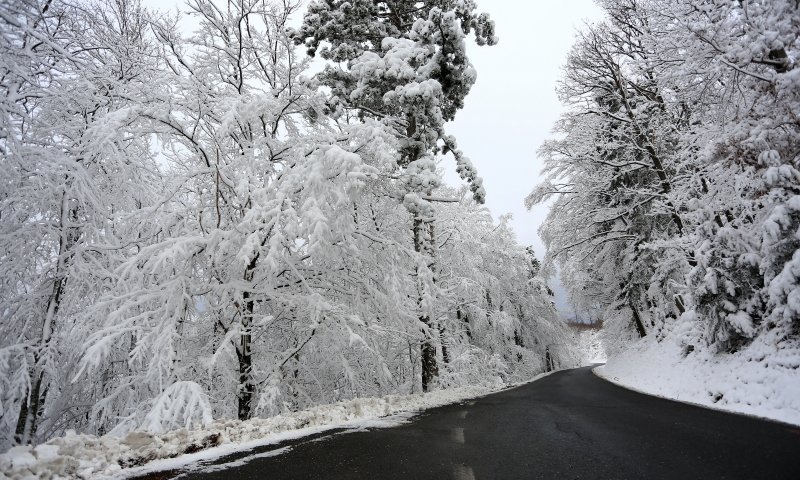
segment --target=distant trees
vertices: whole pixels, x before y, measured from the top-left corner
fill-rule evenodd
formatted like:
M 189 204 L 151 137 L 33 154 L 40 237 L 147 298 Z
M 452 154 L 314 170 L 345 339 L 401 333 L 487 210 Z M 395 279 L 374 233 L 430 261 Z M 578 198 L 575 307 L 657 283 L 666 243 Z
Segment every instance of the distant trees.
M 502 365 L 513 375 L 520 379 L 546 368 L 546 353 L 549 349 L 553 356 L 553 364 L 560 366 L 573 364 L 575 360 L 565 346 L 570 344 L 570 339 L 556 311 L 551 292 L 541 277 L 532 270 L 537 262 L 529 250 L 518 245 L 510 228 L 508 215 L 503 217 L 495 224 L 488 211 L 461 191 L 461 202 L 444 204 L 437 212 L 439 278 L 448 310 L 440 319 L 443 346 L 450 346 L 450 358 L 464 364 L 454 372 L 462 371 L 468 365 L 479 365 L 487 361 Z
M 566 328 L 559 323 L 534 258 L 517 244 L 505 220 L 496 224 L 481 205 L 484 193 L 477 174 L 442 127 L 460 107 L 476 76 L 463 50 L 466 34 L 474 33 L 479 43 L 493 43 L 493 24 L 469 2 L 431 2 L 407 12 L 410 2 L 314 3 L 300 32 L 287 32 L 287 19 L 298 6 L 290 2 L 192 0 L 187 6 L 199 29 L 189 37 L 179 30 L 179 19 L 146 11 L 136 1 L 112 0 L 92 4 L 30 1 L 0 4 L 0 115 L 3 177 L 0 195 L 0 445 L 35 442 L 70 429 L 100 434 L 199 426 L 216 417 L 245 419 L 350 398 L 528 377 L 554 364 L 571 362 Z M 298 39 L 350 62 L 347 69 L 330 68 L 314 78 L 306 70 L 309 60 L 294 48 Z M 459 192 L 440 185 L 436 156 L 453 152 L 468 186 Z M 362 38 L 355 20 L 364 18 L 373 30 Z
M 791 296 L 797 291 L 796 258 L 800 245 L 795 237 L 797 210 L 789 204 L 797 196 L 799 152 L 787 138 L 796 137 L 799 125 L 792 109 L 797 109 L 796 40 L 800 27 L 795 2 L 751 2 L 610 0 L 601 2 L 608 19 L 584 29 L 568 59 L 559 92 L 568 109 L 556 127 L 564 135 L 545 144 L 539 152 L 547 163 L 548 179 L 529 196 L 530 203 L 556 198 L 542 233 L 549 250 L 548 260 L 558 262 L 573 287 L 572 295 L 584 303 L 601 305 L 609 318 L 623 319 L 640 336 L 672 330 L 680 316 L 697 334 L 686 342 L 704 341 L 721 350 L 733 351 L 763 332 L 777 333 L 777 339 L 797 334 L 799 317 Z

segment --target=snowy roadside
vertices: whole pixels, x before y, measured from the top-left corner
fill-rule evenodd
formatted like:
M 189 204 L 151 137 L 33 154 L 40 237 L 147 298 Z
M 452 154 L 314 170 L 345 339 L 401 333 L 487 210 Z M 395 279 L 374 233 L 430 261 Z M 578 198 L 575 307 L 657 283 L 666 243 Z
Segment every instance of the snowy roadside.
M 687 354 L 680 341 L 674 338 L 668 338 L 660 342 L 645 338 L 621 353 L 609 359 L 606 364 L 593 370 L 598 376 L 621 386 L 644 393 L 719 410 L 739 413 L 792 424 L 800 425 L 800 356 L 797 349 L 763 338 L 758 339 L 750 346 L 734 354 L 715 354 L 706 350 L 693 351 Z
M 493 387 L 484 386 L 462 387 L 431 392 L 426 394 L 392 395 L 379 398 L 361 398 L 270 417 L 247 420 L 218 420 L 201 429 L 191 430 L 182 429 L 156 435 L 145 432 L 133 432 L 124 437 L 69 434 L 36 446 L 16 446 L 0 456 L 0 479 L 124 478 L 156 471 L 176 469 L 204 460 L 210 460 L 234 453 L 337 429 L 355 429 L 393 426 L 402 423 L 419 411 L 478 397 L 516 386 L 497 382 Z M 548 375 L 542 373 L 524 384 Z

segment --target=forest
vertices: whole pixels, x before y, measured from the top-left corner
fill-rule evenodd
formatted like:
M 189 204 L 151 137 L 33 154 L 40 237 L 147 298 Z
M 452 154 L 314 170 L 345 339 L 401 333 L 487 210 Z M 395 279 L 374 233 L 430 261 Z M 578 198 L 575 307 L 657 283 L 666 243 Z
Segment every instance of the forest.
M 800 330 L 800 69 L 797 64 L 800 47 L 800 5 L 796 0 L 756 1 L 696 0 L 654 1 L 638 0 L 600 0 L 606 19 L 582 28 L 566 61 L 558 92 L 566 108 L 549 140 L 538 150 L 545 163 L 546 178 L 527 198 L 528 205 L 550 200 L 552 207 L 540 233 L 548 248 L 547 269 L 557 265 L 574 302 L 605 320 L 606 335 L 614 340 L 610 355 L 640 337 L 670 338 L 682 345 L 684 357 L 697 349 L 731 355 L 757 343 L 764 348 L 755 360 L 796 370 Z
M 735 360 L 774 377 L 780 391 L 800 365 L 800 4 L 797 0 L 597 0 L 606 18 L 580 27 L 556 89 L 565 109 L 538 153 L 546 169 L 525 204 L 550 206 L 540 233 L 548 253 L 538 260 L 532 248 L 518 243 L 507 215 L 494 218 L 484 204 L 487 194 L 479 173 L 448 128 L 478 78 L 467 48 L 494 49 L 503 34 L 473 0 L 187 0 L 183 14 L 148 8 L 138 0 L 0 0 L 0 451 L 71 436 L 129 438 L 136 432 L 192 431 L 218 421 L 249 422 L 360 399 L 519 383 L 581 362 L 574 330 L 559 317 L 548 281 L 558 275 L 576 307 L 602 322 L 606 353 L 632 365 L 643 348 L 676 347 L 675 360 L 701 358 L 730 370 Z M 444 166 L 453 163 L 462 185 L 447 185 Z
M 444 127 L 460 108 L 477 75 L 466 55 L 467 40 L 487 47 L 495 43 L 494 23 L 470 1 L 390 2 L 312 2 L 305 14 L 297 1 L 192 0 L 186 5 L 194 30 L 186 32 L 181 17 L 147 9 L 137 0 L 67 1 L 27 0 L 0 3 L 0 123 L 3 179 L 0 190 L 0 447 L 40 442 L 69 431 L 99 435 L 199 427 L 215 419 L 251 419 L 351 399 L 526 379 L 537 373 L 573 363 L 567 328 L 559 319 L 533 252 L 517 244 L 506 218 L 495 222 L 483 203 L 485 193 L 476 170 Z M 444 155 L 454 157 L 463 188 L 445 186 L 438 163 Z M 300 27 L 290 27 L 290 18 L 304 13 Z M 313 61 L 325 63 L 315 75 L 309 72 Z

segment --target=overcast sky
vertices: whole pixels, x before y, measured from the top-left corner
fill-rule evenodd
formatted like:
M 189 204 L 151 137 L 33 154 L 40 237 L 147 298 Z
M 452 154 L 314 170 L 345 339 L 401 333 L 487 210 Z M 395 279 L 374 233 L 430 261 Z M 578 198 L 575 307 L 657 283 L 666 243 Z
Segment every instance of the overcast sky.
M 588 21 L 599 19 L 602 13 L 592 0 L 567 0 L 560 2 L 548 2 L 525 0 L 478 0 L 479 10 L 488 12 L 495 21 L 499 43 L 491 47 L 481 47 L 471 44 L 469 48 L 470 58 L 478 73 L 478 80 L 466 100 L 465 107 L 449 126 L 449 132 L 457 137 L 459 146 L 476 166 L 487 191 L 487 205 L 496 217 L 509 212 L 513 214 L 513 225 L 521 244 L 533 246 L 540 259 L 544 256 L 544 247 L 536 232 L 547 213 L 546 207 L 540 206 L 529 212 L 524 206 L 524 199 L 538 182 L 542 163 L 536 157 L 536 150 L 548 136 L 562 109 L 555 93 L 555 88 L 568 52 L 573 42 L 576 29 Z M 566 315 L 568 309 L 563 292 L 556 287 L 558 308 Z M 452 168 L 447 168 L 449 183 L 459 182 Z

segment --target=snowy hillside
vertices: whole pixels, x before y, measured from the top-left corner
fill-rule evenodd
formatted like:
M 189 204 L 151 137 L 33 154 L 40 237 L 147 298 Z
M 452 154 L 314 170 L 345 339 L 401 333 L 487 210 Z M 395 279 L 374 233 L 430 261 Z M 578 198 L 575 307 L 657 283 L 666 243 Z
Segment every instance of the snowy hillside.
M 640 341 L 621 354 L 610 358 L 606 365 L 596 368 L 595 372 L 602 377 L 626 387 L 662 397 L 706 406 L 717 409 L 751 415 L 800 425 L 800 349 L 798 345 L 775 338 L 761 337 L 739 352 L 715 354 L 705 349 L 687 350 L 686 338 L 671 334 L 663 341 L 647 338 Z
M 550 205 L 549 215 L 539 231 L 548 249 L 543 268 L 559 272 L 573 308 L 603 321 L 608 364 L 598 372 L 647 392 L 797 422 L 800 343 L 800 121 L 800 18 L 795 0 L 762 2 L 607 0 L 599 3 L 606 17 L 582 28 L 567 58 L 558 92 L 565 107 L 550 139 L 538 150 L 546 178 L 529 194 L 528 205 Z

